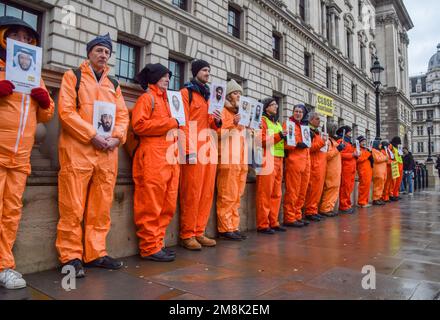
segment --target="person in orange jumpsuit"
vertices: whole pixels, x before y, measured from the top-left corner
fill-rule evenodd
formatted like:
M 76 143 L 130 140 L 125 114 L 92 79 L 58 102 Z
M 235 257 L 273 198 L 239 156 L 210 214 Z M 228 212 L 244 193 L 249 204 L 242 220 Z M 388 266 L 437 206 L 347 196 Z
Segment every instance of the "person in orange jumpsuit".
M 391 149 L 390 145 L 388 141 L 382 141 L 383 151 L 387 154 L 388 158 L 387 167 L 387 175 L 382 196 L 382 201 L 386 202 L 385 203 L 390 201 L 390 197 L 393 187 L 394 184 L 392 176 L 392 170 L 391 168 L 392 164 L 395 160 L 394 154 Z
M 222 126 L 219 138 L 219 160 L 217 176 L 217 225 L 219 236 L 228 240 L 239 241 L 246 239 L 244 234 L 239 231 L 240 220 L 240 216 L 238 211 L 240 207 L 240 201 L 245 189 L 248 169 L 247 158 L 247 151 L 244 127 L 238 124 L 240 122 L 239 105 L 239 101 L 243 90 L 234 79 L 228 82 L 226 90 L 226 102 L 222 114 Z
M 159 63 L 155 64 L 147 64 L 143 70 L 136 76 L 136 80 L 147 91 L 137 101 L 132 112 L 132 125 L 134 133 L 140 137 L 140 143 L 133 160 L 133 177 L 135 185 L 134 196 L 134 218 L 137 229 L 137 233 L 141 258 L 161 262 L 168 262 L 175 260 L 175 252 L 164 248 L 164 240 L 166 229 L 171 221 L 176 210 L 177 202 L 180 167 L 177 158 L 173 152 L 169 153 L 175 140 L 167 139 L 167 135 L 179 127 L 179 122 L 172 116 L 167 95 L 167 90 L 172 73 L 165 67 Z
M 281 226 L 278 219 L 282 196 L 283 163 L 284 155 L 285 136 L 282 125 L 278 121 L 277 111 L 278 107 L 276 100 L 270 97 L 263 100 L 263 116 L 261 134 L 261 140 L 265 155 L 262 170 L 257 173 L 256 182 L 256 212 L 257 232 L 264 234 L 272 235 L 276 232 L 284 232 L 287 230 Z
M 284 223 L 283 225 L 287 227 L 300 228 L 308 225 L 310 223 L 302 218 L 302 207 L 304 206 L 307 189 L 310 177 L 310 156 L 308 146 L 303 142 L 301 130 L 301 125 L 307 125 L 307 118 L 308 112 L 306 108 L 303 104 L 298 104 L 294 106 L 293 115 L 289 120 L 295 123 L 295 136 L 296 146 L 289 146 L 285 144 L 287 155 L 286 159 L 285 190 L 283 207 Z
M 400 189 L 403 177 L 403 157 L 402 159 L 403 154 L 399 147 L 402 143 L 400 137 L 397 136 L 392 138 L 390 148 L 394 155 L 395 159 L 398 164 L 399 172 L 399 177 L 393 180 L 393 184 L 390 196 L 390 200 L 393 201 L 397 201 L 401 199 L 399 195 L 400 191 Z
M 20 273 L 15 270 L 15 261 L 12 250 L 15 242 L 22 211 L 22 196 L 26 186 L 26 180 L 31 171 L 30 157 L 38 122 L 48 122 L 54 115 L 54 103 L 50 96 L 42 79 L 40 81 L 40 87 L 32 89 L 30 94 L 14 91 L 15 87 L 13 83 L 5 79 L 6 55 L 6 38 L 11 39 L 34 45 L 39 45 L 39 35 L 30 25 L 19 19 L 6 16 L 0 18 L 0 134 L 1 138 L 0 149 L 0 285 L 8 289 L 18 289 L 26 287 L 26 282 Z
M 355 147 L 353 146 L 351 138 L 352 130 L 349 126 L 344 126 L 339 128 L 337 132 L 338 136 L 341 137 L 338 141 L 338 143 L 344 143 L 346 146 L 341 153 L 342 164 L 341 181 L 340 191 L 339 208 L 339 212 L 342 213 L 350 214 L 354 213 L 354 208 L 352 207 L 351 196 L 354 189 L 355 184 L 356 168 L 356 162 L 359 155 Z M 343 135 L 345 131 L 345 136 Z
M 326 155 L 327 159 L 326 172 L 324 186 L 319 207 L 319 214 L 326 217 L 334 217 L 338 215 L 334 210 L 337 201 L 339 196 L 339 192 L 341 181 L 341 171 L 342 169 L 340 152 L 344 151 L 345 145 L 344 143 L 339 144 L 337 141 L 337 137 L 336 133 L 337 129 L 337 124 L 330 123 L 327 128 L 329 133 L 328 150 Z
M 201 250 L 202 246 L 211 247 L 216 245 L 216 241 L 205 236 L 205 231 L 208 221 L 213 201 L 215 186 L 215 180 L 218 156 L 216 131 L 222 127 L 221 114 L 218 110 L 211 115 L 208 113 L 209 109 L 210 88 L 207 84 L 210 76 L 210 64 L 203 60 L 195 60 L 191 67 L 193 78 L 181 91 L 186 117 L 186 125 L 182 128 L 185 134 L 185 145 L 186 163 L 181 165 L 180 195 L 180 245 L 189 250 Z M 194 126 L 196 132 L 191 131 Z
M 362 208 L 366 208 L 372 206 L 369 204 L 370 190 L 372 181 L 373 173 L 373 159 L 372 154 L 367 148 L 367 139 L 360 135 L 357 139 L 360 145 L 361 153 L 357 161 L 357 170 L 359 179 L 358 192 L 358 206 Z
M 61 264 L 75 267 L 76 277 L 84 277 L 83 261 L 86 267 L 100 267 L 110 269 L 119 269 L 123 263 L 108 256 L 106 249 L 106 238 L 111 226 L 110 214 L 117 174 L 118 162 L 118 146 L 125 142 L 129 119 L 128 111 L 123 98 L 120 86 L 116 86 L 109 78 L 110 69 L 107 64 L 112 51 L 112 42 L 109 34 L 105 36 L 99 36 L 87 44 L 87 52 L 88 60 L 84 61 L 79 68 L 81 72 L 80 85 L 77 96 L 76 89 L 77 78 L 72 69 L 64 74 L 60 88 L 58 106 L 61 129 L 59 144 L 60 171 L 58 176 L 59 210 L 60 216 L 57 228 L 56 246 Z M 107 115 L 107 123 L 97 122 L 97 119 L 103 119 L 102 115 Z M 84 232 L 82 225 L 84 220 Z
M 373 205 L 378 206 L 384 205 L 385 203 L 382 198 L 385 182 L 387 179 L 387 168 L 388 156 L 379 140 L 375 140 L 373 144 L 372 154 L 374 162 L 373 171 Z
M 309 124 L 312 140 L 312 145 L 309 151 L 310 153 L 310 176 L 305 201 L 305 209 L 304 211 L 306 219 L 311 221 L 318 222 L 325 218 L 323 215 L 318 214 L 318 207 L 322 194 L 324 186 L 326 172 L 327 158 L 327 150 L 323 150 L 327 142 L 327 137 L 319 132 L 320 121 L 320 115 L 312 111 L 309 115 Z

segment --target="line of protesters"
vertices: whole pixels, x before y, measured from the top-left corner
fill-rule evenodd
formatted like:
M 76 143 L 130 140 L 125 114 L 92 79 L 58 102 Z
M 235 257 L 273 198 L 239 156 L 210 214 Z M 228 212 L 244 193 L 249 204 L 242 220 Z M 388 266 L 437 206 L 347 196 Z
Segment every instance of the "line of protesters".
M 357 170 L 359 177 L 359 207 L 368 207 L 371 182 L 374 186 L 373 204 L 382 205 L 389 200 L 398 201 L 403 162 L 397 147 L 402 143 L 397 136 L 391 142 L 375 141 L 371 150 L 366 147 L 366 138 L 358 137 L 361 147 L 358 151 L 352 141 L 351 128 L 329 125 L 328 135 L 321 133 L 319 113 L 309 113 L 304 105 L 296 105 L 290 120 L 295 123 L 295 147 L 286 144 L 287 130 L 277 119 L 278 106 L 274 98 L 263 100 L 263 116 L 260 130 L 251 130 L 240 125 L 239 103 L 243 90 L 233 79 L 227 83 L 225 108 L 209 115 L 210 89 L 208 85 L 211 67 L 207 61 L 195 60 L 191 67 L 193 78 L 181 91 L 185 112 L 185 126 L 172 117 L 166 92 L 172 73 L 161 64 L 148 64 L 135 78 L 146 92 L 137 100 L 130 117 L 118 82 L 109 75 L 108 61 L 113 49 L 109 34 L 94 39 L 87 44 L 87 59 L 76 70 L 69 70 L 64 74 L 59 92 L 58 111 L 61 127 L 59 142 L 60 169 L 58 179 L 59 220 L 57 228 L 56 246 L 61 264 L 73 267 L 77 278 L 85 277 L 84 266 L 119 270 L 123 263 L 111 257 L 106 252 L 106 238 L 110 228 L 110 214 L 118 166 L 118 147 L 126 142 L 128 136 L 139 141 L 133 144 L 134 215 L 141 258 L 162 262 L 175 260 L 175 252 L 164 246 L 165 231 L 175 213 L 178 199 L 180 206 L 180 244 L 187 249 L 194 250 L 216 246 L 216 241 L 207 237 L 205 232 L 217 185 L 217 224 L 220 237 L 241 242 L 247 237 L 240 231 L 239 202 L 245 190 L 249 159 L 247 135 L 254 141 L 262 141 L 258 148 L 264 156 L 257 177 L 256 212 L 258 233 L 269 234 L 286 231 L 286 227 L 300 228 L 340 213 L 355 213 L 351 199 Z M 14 84 L 4 78 L 6 37 L 30 44 L 39 45 L 39 34 L 22 20 L 10 17 L 0 17 L 0 116 L 2 120 L 0 130 L 0 284 L 9 289 L 23 288 L 27 285 L 21 274 L 16 271 L 12 250 L 21 216 L 22 196 L 30 170 L 30 158 L 37 122 L 48 122 L 54 114 L 54 104 L 43 82 L 29 94 L 14 92 Z M 115 109 L 114 126 L 110 135 L 100 136 L 93 124 L 94 109 L 99 105 L 110 105 Z M 312 138 L 311 147 L 303 142 L 301 125 L 309 125 Z M 283 176 L 285 184 L 282 225 L 279 221 Z M 396 165 L 401 177 L 393 179 L 392 165 Z M 339 211 L 334 209 L 339 198 Z M 106 128 L 110 126 L 102 121 L 101 125 Z

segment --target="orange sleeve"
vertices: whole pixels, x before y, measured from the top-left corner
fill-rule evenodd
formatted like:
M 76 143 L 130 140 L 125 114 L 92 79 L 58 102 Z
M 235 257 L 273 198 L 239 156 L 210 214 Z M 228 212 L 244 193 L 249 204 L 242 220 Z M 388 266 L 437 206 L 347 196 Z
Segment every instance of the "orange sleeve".
M 114 129 L 112 135 L 112 137 L 120 139 L 121 144 L 125 143 L 127 136 L 127 132 L 130 119 L 129 118 L 129 113 L 125 103 L 125 101 L 120 87 L 120 85 L 116 91 L 117 102 L 116 100 L 116 117 Z
M 54 102 L 52 98 L 49 93 L 50 104 L 49 108 L 44 109 L 39 107 L 37 113 L 37 122 L 41 122 L 44 123 L 50 121 L 53 117 L 55 108 L 54 107 Z M 41 78 L 40 87 L 48 91 L 43 80 Z
M 310 152 L 316 152 L 320 151 L 321 148 L 325 146 L 325 142 L 324 141 L 320 135 L 315 134 L 314 138 L 312 141 L 312 146 L 311 144 Z
M 96 131 L 92 124 L 82 119 L 77 110 L 76 103 L 76 92 L 75 88 L 76 84 L 76 77 L 71 69 L 64 74 L 59 92 L 58 109 L 59 116 L 64 130 L 84 144 L 89 143 L 96 135 Z
M 366 150 L 362 150 L 361 153 L 360 157 L 357 159 L 357 163 L 362 163 L 366 161 L 368 161 L 368 160 L 371 155 L 371 153 L 370 152 Z
M 339 153 L 338 148 L 337 150 L 338 145 L 337 143 L 330 140 L 329 152 L 328 150 L 327 155 L 327 160 L 330 160 L 334 158 Z
M 179 127 L 176 119 L 170 117 L 166 118 L 158 118 L 152 119 L 152 100 L 149 93 L 145 93 L 138 99 L 133 109 L 132 114 L 132 122 L 133 130 L 137 135 L 142 136 L 164 136 L 169 130 Z

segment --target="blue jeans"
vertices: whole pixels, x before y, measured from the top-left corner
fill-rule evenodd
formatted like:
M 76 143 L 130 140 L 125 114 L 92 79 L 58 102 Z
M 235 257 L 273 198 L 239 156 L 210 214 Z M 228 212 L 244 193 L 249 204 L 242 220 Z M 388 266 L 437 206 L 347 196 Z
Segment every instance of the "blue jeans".
M 404 174 L 403 179 L 405 180 L 408 192 L 409 193 L 413 193 L 413 179 L 414 175 L 413 171 L 404 171 Z

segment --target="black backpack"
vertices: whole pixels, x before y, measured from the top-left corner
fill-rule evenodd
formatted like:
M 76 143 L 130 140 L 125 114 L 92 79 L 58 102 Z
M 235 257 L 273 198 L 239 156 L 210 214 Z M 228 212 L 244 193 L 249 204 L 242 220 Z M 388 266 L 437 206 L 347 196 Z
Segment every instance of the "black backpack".
M 82 74 L 80 67 L 76 69 L 72 69 L 72 70 L 75 75 L 77 80 L 75 88 L 76 96 L 76 103 L 77 111 L 79 108 L 79 96 L 78 94 L 80 86 Z M 114 78 L 108 75 L 107 76 L 107 77 L 113 85 L 116 92 L 119 86 L 119 81 Z

